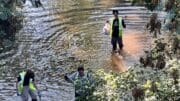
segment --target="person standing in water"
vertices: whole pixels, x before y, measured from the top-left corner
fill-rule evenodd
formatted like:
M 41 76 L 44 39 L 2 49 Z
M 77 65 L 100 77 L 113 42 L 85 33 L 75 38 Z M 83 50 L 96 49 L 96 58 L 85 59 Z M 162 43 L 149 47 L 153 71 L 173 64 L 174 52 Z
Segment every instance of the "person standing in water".
M 24 71 L 18 74 L 20 75 L 17 77 L 17 85 L 18 95 L 20 95 L 22 99 L 22 101 L 28 101 L 29 98 L 28 97 L 30 94 L 32 101 L 37 101 L 38 96 L 37 92 L 37 88 L 34 82 L 34 79 L 35 75 L 33 71 L 29 70 L 25 71 Z
M 123 39 L 122 41 L 123 28 L 126 28 L 126 25 L 123 19 L 121 18 L 123 17 L 119 17 L 118 14 L 118 10 L 113 10 L 113 13 L 114 17 L 110 19 L 110 31 L 111 43 L 113 47 L 112 52 L 114 52 L 112 53 L 117 52 L 117 43 L 119 46 L 119 51 L 120 53 L 123 48 Z

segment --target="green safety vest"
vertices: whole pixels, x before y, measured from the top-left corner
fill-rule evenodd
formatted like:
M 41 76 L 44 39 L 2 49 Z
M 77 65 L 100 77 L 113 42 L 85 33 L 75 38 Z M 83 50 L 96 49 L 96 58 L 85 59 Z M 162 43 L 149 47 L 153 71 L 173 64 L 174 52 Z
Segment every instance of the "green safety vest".
M 18 82 L 18 91 L 21 95 L 22 94 L 23 88 L 24 76 L 25 78 L 26 72 L 24 71 L 19 74 L 21 79 L 22 80 Z M 30 79 L 29 87 L 31 89 L 29 90 L 36 91 L 36 89 L 32 81 L 32 79 Z
M 118 17 L 119 21 L 118 26 L 119 24 L 119 37 L 122 37 L 123 26 L 122 25 L 122 17 Z M 110 21 L 110 37 L 112 37 L 113 28 L 113 24 L 114 18 L 111 18 Z

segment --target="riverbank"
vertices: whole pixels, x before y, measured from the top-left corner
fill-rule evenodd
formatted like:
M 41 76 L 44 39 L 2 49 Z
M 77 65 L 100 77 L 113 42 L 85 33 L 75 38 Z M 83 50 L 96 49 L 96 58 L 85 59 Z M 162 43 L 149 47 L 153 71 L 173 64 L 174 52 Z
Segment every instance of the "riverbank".
M 179 99 L 178 95 L 179 91 L 178 90 L 180 86 L 179 84 L 180 60 L 179 62 L 180 54 L 179 56 L 180 48 L 179 49 L 180 42 L 179 35 L 170 33 L 170 34 L 165 33 L 162 35 L 158 37 L 160 38 L 154 39 L 152 41 L 152 46 L 149 50 L 145 51 L 145 55 L 140 59 L 140 63 L 130 67 L 127 71 L 121 73 L 117 72 L 108 71 L 101 69 L 96 70 L 91 72 L 95 80 L 94 79 L 96 85 L 94 89 L 93 94 L 88 97 L 87 96 L 87 101 L 92 101 L 95 99 L 99 99 L 96 101 L 109 100 L 114 100 L 121 99 L 121 101 L 137 101 L 141 100 L 146 101 L 160 101 L 171 100 L 178 101 Z
M 118 9 L 120 13 L 118 14 L 124 18 L 126 17 L 125 21 L 127 24 L 127 30 L 126 28 L 123 36 L 125 44 L 125 52 L 126 54 L 123 62 L 127 68 L 134 65 L 134 63 L 138 62 L 140 56 L 145 54 L 142 52 L 147 49 L 148 51 L 151 44 L 149 40 L 149 34 L 144 34 L 144 27 L 151 13 L 143 6 L 132 6 L 130 1 L 124 0 L 120 1 L 118 0 L 114 0 L 110 3 L 109 0 L 74 0 L 42 0 L 45 9 L 41 8 L 34 8 L 29 1 L 28 1 L 20 11 L 24 16 L 23 23 L 23 27 L 16 35 L 15 41 L 18 44 L 16 49 L 0 54 L 2 57 L 0 60 L 0 100 L 5 100 L 11 97 L 16 97 L 16 88 L 15 84 L 18 73 L 23 70 L 30 69 L 35 70 L 36 79 L 38 86 L 42 92 L 42 100 L 45 101 L 53 100 L 56 101 L 68 101 L 74 99 L 74 86 L 66 82 L 63 77 L 65 73 L 69 73 L 76 70 L 79 65 L 83 64 L 87 70 L 88 69 L 96 71 L 98 69 L 112 70 L 113 68 L 111 57 L 111 45 L 109 36 L 102 34 L 102 29 L 106 20 L 112 16 L 112 9 Z M 126 81 L 124 79 L 130 80 L 124 76 L 122 81 Z M 129 70 L 127 75 L 128 77 L 131 73 Z M 10 98 L 10 101 L 14 101 L 14 99 Z M 104 74 L 99 76 L 105 77 Z M 126 86 L 126 83 L 122 84 Z M 129 81 L 126 82 L 129 84 Z M 108 87 L 106 90 L 108 91 Z

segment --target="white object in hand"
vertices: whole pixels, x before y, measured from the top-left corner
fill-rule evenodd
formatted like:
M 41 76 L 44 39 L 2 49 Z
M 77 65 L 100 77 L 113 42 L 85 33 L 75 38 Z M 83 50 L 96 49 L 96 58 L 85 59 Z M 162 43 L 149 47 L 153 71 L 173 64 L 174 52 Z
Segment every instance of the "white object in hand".
M 106 22 L 103 28 L 103 32 L 105 35 L 109 35 L 110 31 L 110 24 L 107 22 Z

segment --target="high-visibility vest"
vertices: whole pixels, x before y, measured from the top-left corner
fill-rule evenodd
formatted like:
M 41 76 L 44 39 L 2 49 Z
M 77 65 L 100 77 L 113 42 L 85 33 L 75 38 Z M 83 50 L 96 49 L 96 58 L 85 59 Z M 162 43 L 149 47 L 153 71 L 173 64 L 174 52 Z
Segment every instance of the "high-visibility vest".
M 123 26 L 122 25 L 122 17 L 118 17 L 119 21 L 118 26 L 119 24 L 119 37 L 122 37 Z M 113 24 L 114 18 L 111 18 L 110 21 L 110 26 L 111 24 L 110 31 L 110 37 L 112 37 L 113 29 Z
M 23 88 L 24 78 L 26 74 L 26 72 L 24 71 L 19 74 L 21 79 L 22 80 L 18 82 L 18 91 L 21 95 L 22 94 Z M 32 81 L 32 79 L 30 79 L 29 86 L 30 90 L 35 91 L 36 91 L 36 89 Z

